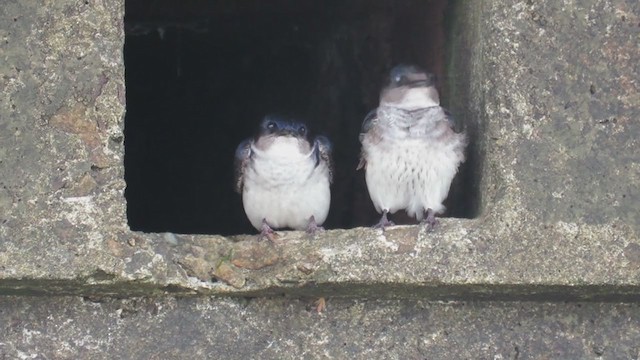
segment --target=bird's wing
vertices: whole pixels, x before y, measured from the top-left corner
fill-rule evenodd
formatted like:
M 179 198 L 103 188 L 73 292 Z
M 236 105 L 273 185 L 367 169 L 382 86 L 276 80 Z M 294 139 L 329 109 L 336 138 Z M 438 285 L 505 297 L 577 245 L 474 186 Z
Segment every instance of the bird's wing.
M 449 141 L 453 141 L 456 146 L 454 148 L 461 162 L 465 162 L 465 149 L 469 143 L 469 139 L 467 134 L 464 130 L 461 124 L 457 123 L 455 119 L 450 112 L 445 109 L 444 111 L 449 129 Z
M 332 183 L 333 177 L 334 167 L 331 154 L 332 154 L 332 146 L 330 142 L 327 137 L 320 135 L 315 138 L 314 142 L 314 146 L 316 150 L 316 154 L 317 164 L 321 161 L 326 163 L 329 170 L 329 178 Z
M 372 128 L 377 120 L 378 116 L 377 117 L 377 112 L 378 108 L 371 110 L 365 117 L 362 123 L 360 137 L 360 138 L 362 142 L 362 137 Z
M 451 112 L 446 109 L 444 109 L 444 113 L 449 126 L 454 132 L 459 133 L 464 132 L 461 128 L 460 124 L 457 123 L 455 118 Z
M 234 181 L 235 185 L 235 189 L 238 193 L 242 193 L 244 180 L 244 174 L 250 158 L 251 154 L 251 145 L 253 141 L 252 139 L 247 139 L 240 143 L 236 150 L 235 155 L 235 159 L 234 163 L 235 171 Z
M 372 110 L 366 115 L 364 119 L 361 127 L 361 131 L 359 137 L 360 142 L 362 143 L 365 136 L 371 129 L 375 124 L 378 118 L 377 113 L 377 108 Z M 364 168 L 366 168 L 366 161 L 365 157 L 364 150 L 361 150 L 360 158 L 359 163 L 356 169 L 357 170 Z

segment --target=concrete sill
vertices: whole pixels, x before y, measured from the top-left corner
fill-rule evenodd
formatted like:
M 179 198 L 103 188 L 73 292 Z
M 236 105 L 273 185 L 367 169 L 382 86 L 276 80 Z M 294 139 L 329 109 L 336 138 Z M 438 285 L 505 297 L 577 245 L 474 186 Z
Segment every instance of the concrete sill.
M 90 255 L 91 260 L 56 273 L 45 260 L 37 266 L 14 266 L 13 275 L 4 268 L 0 273 L 0 290 L 1 294 L 108 296 L 120 297 L 172 295 L 241 296 L 255 297 L 285 294 L 302 297 L 343 297 L 445 300 L 523 300 L 562 301 L 569 300 L 636 301 L 640 299 L 640 287 L 636 274 L 639 263 L 633 255 L 633 246 L 624 250 L 624 243 L 614 241 L 600 242 L 606 232 L 617 231 L 609 226 L 579 229 L 561 223 L 538 231 L 538 236 L 525 238 L 516 234 L 530 233 L 532 229 L 504 236 L 489 221 L 477 220 L 443 219 L 435 232 L 427 233 L 421 226 L 396 226 L 384 232 L 366 228 L 327 231 L 312 238 L 303 232 L 280 232 L 279 244 L 258 240 L 253 234 L 230 237 L 130 233 L 117 240 L 108 241 L 106 248 Z M 579 237 L 569 236 L 577 230 Z

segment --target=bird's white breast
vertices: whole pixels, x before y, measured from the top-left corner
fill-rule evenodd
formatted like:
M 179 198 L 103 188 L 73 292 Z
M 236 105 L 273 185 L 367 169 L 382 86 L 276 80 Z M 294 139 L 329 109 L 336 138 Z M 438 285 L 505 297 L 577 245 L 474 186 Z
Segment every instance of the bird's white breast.
M 404 208 L 410 216 L 422 219 L 423 211 L 430 208 L 437 213 L 443 212 L 445 208 L 442 203 L 447 196 L 451 182 L 464 158 L 461 150 L 465 140 L 464 135 L 452 133 L 446 124 L 442 122 L 442 126 L 431 127 L 427 134 L 422 131 L 412 134 L 410 129 L 404 130 L 393 128 L 376 130 L 381 137 L 376 139 L 366 135 L 363 139 L 363 148 L 366 159 L 366 181 L 372 201 L 379 212 L 386 209 L 393 213 Z M 443 131 L 448 131 L 448 136 L 440 136 Z
M 322 162 L 316 166 L 317 162 L 315 154 L 311 151 L 307 153 L 302 153 L 298 144 L 298 139 L 291 137 L 279 137 L 265 150 L 252 148 L 253 155 L 246 171 L 243 192 L 243 202 L 245 211 L 253 226 L 260 230 L 263 218 L 272 228 L 282 228 L 287 227 L 299 230 L 306 229 L 310 217 L 314 216 L 316 222 L 321 225 L 326 219 L 330 205 L 329 168 Z

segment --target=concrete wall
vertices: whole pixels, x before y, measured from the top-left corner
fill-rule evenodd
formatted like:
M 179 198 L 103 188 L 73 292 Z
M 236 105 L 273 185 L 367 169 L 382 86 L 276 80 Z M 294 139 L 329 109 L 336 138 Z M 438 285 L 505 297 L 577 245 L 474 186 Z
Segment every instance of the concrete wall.
M 279 357 L 309 354 L 346 356 L 379 350 L 398 357 L 437 357 L 450 351 L 460 356 L 538 357 L 542 355 L 629 358 L 637 356 L 638 310 L 632 305 L 497 303 L 423 305 L 423 300 L 580 300 L 636 302 L 640 295 L 639 146 L 640 90 L 640 5 L 636 0 L 539 1 L 455 1 L 452 6 L 447 72 L 450 107 L 462 116 L 474 139 L 470 151 L 473 164 L 463 175 L 477 179 L 477 219 L 444 219 L 436 232 L 428 233 L 416 226 L 398 226 L 383 233 L 367 228 L 329 230 L 313 239 L 300 232 L 283 232 L 280 246 L 258 241 L 251 234 L 231 237 L 141 233 L 128 230 L 124 195 L 123 132 L 125 97 L 123 52 L 123 1 L 10 1 L 0 8 L 0 294 L 84 296 L 41 300 L 28 297 L 2 297 L 0 354 L 10 357 L 31 355 L 64 358 L 109 352 L 150 358 L 162 343 L 194 353 L 163 353 L 169 357 L 200 357 L 221 352 Z M 302 300 L 181 299 L 174 295 L 222 295 L 273 296 L 285 293 L 297 297 L 396 298 L 395 302 L 342 300 L 330 301 L 327 320 L 307 321 L 311 306 Z M 275 351 L 261 338 L 252 338 L 248 348 L 237 342 L 237 334 L 251 335 L 274 330 Z M 147 348 L 134 353 L 126 335 L 141 336 L 139 329 L 148 329 Z M 353 348 L 339 348 L 336 342 L 315 341 L 326 334 L 352 340 Z M 195 339 L 207 339 L 200 348 L 171 330 L 176 322 Z M 214 324 L 233 324 L 229 329 L 214 328 L 215 340 L 204 331 Z M 292 330 L 302 347 L 284 341 Z M 113 300 L 133 296 L 158 297 L 154 300 Z M 342 326 L 355 318 L 362 320 L 353 327 Z M 384 339 L 407 343 L 394 348 Z M 126 314 L 138 314 L 127 324 Z M 528 341 L 531 333 L 541 340 Z
M 306 293 L 305 285 L 344 289 L 343 295 L 408 296 L 412 294 L 446 296 L 528 296 L 535 293 L 584 297 L 638 295 L 638 193 L 637 139 L 638 97 L 638 5 L 634 2 L 518 3 L 510 7 L 493 1 L 455 3 L 450 35 L 449 69 L 451 108 L 463 114 L 474 139 L 471 150 L 475 165 L 466 175 L 478 177 L 481 216 L 475 219 L 446 219 L 438 231 L 429 235 L 417 227 L 399 227 L 383 233 L 365 228 L 329 231 L 310 241 L 303 233 L 284 233 L 282 246 L 259 243 L 252 237 L 186 236 L 129 232 L 125 216 L 122 127 L 124 108 L 122 2 L 67 2 L 48 4 L 33 2 L 10 2 L 4 7 L 1 127 L 2 161 L 0 273 L 0 288 L 9 293 L 115 294 L 126 296 L 170 289 L 179 293 L 252 294 L 287 292 Z M 389 282 L 406 291 L 383 291 Z

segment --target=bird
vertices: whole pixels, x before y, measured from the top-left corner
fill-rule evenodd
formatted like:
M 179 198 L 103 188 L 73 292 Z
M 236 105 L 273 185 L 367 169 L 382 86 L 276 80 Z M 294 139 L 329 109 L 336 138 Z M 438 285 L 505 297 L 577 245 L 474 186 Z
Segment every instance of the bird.
M 235 188 L 242 196 L 244 210 L 251 224 L 260 231 L 260 235 L 273 241 L 277 236 L 273 229 L 290 228 L 296 230 L 304 230 L 312 234 L 324 230 L 321 226 L 327 218 L 331 200 L 330 187 L 333 175 L 333 166 L 331 157 L 332 146 L 327 137 L 319 135 L 310 140 L 308 127 L 303 123 L 275 115 L 267 115 L 262 119 L 257 136 L 242 141 L 236 149 L 235 158 Z
M 381 220 L 373 227 L 384 229 L 395 224 L 386 216 L 404 209 L 410 217 L 414 217 L 432 231 L 437 224 L 436 214 L 442 214 L 445 210 L 443 203 L 447 196 L 453 179 L 461 163 L 465 162 L 465 149 L 468 141 L 465 132 L 455 132 L 453 118 L 440 104 L 439 95 L 435 85 L 435 75 L 426 72 L 416 65 L 398 65 L 390 70 L 388 83 L 380 92 L 378 107 L 367 114 L 363 122 L 359 137 L 362 147 L 360 159 L 357 169 L 364 169 L 366 183 L 370 197 L 377 212 L 382 214 Z

